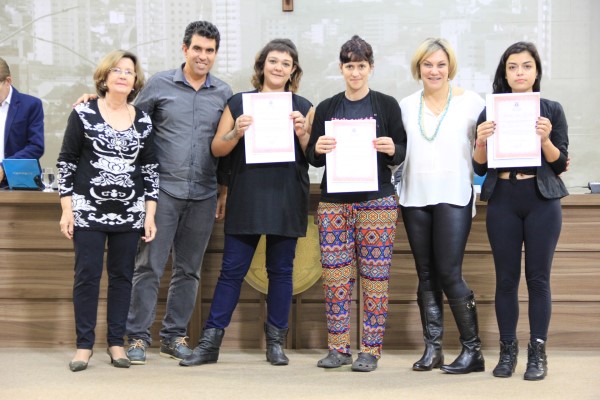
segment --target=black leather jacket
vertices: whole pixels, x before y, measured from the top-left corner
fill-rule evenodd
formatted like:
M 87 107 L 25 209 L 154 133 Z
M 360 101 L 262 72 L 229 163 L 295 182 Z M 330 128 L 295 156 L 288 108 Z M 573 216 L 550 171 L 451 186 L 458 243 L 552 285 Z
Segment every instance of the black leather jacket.
M 541 160 L 541 166 L 537 167 L 536 178 L 537 187 L 544 198 L 549 199 L 556 199 L 564 197 L 569 194 L 564 184 L 559 175 L 566 170 L 568 151 L 568 128 L 566 118 L 562 106 L 557 102 L 541 98 L 540 111 L 541 116 L 548 118 L 553 126 L 549 138 L 552 142 L 560 151 L 560 155 L 558 159 L 552 163 L 548 163 L 542 153 Z M 480 164 L 473 160 L 473 165 L 475 173 L 481 176 L 488 174 L 483 184 L 480 199 L 485 202 L 492 196 L 498 177 L 498 171 L 492 168 L 488 169 L 487 163 Z M 484 109 L 480 115 L 477 124 L 478 125 L 486 120 L 486 110 Z

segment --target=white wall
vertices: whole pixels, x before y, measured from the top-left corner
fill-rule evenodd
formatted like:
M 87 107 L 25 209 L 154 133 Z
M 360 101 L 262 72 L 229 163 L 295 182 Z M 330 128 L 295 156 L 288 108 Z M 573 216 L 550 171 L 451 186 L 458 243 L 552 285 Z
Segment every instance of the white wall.
M 160 70 L 172 68 L 183 62 L 181 43 L 185 26 L 192 20 L 205 19 L 213 21 L 221 31 L 222 43 L 214 73 L 232 84 L 234 92 L 250 89 L 249 81 L 255 53 L 269 40 L 276 37 L 288 37 L 297 44 L 304 73 L 300 93 L 315 104 L 344 88 L 338 66 L 338 57 L 340 45 L 354 34 L 359 34 L 373 45 L 375 53 L 375 69 L 370 86 L 400 99 L 419 88 L 410 76 L 409 65 L 414 48 L 427 36 L 444 36 L 454 45 L 459 61 L 459 71 L 455 83 L 483 94 L 491 90 L 491 79 L 501 54 L 508 45 L 519 40 L 533 41 L 538 45 L 543 64 L 542 96 L 559 101 L 565 109 L 569 125 L 571 168 L 563 177 L 571 192 L 587 192 L 582 188 L 589 181 L 600 180 L 600 86 L 598 43 L 600 39 L 600 2 L 589 0 L 484 0 L 435 1 L 415 0 L 296 0 L 293 13 L 281 12 L 281 0 L 205 0 L 201 1 L 135 0 L 5 0 L 0 8 L 0 54 L 10 63 L 17 89 L 43 98 L 46 115 L 46 152 L 41 162 L 44 166 L 55 164 L 71 104 L 81 93 L 93 91 L 92 76 L 96 62 L 109 51 L 118 48 L 131 49 L 140 57 L 148 76 Z M 317 181 L 317 172 L 312 171 L 312 180 Z

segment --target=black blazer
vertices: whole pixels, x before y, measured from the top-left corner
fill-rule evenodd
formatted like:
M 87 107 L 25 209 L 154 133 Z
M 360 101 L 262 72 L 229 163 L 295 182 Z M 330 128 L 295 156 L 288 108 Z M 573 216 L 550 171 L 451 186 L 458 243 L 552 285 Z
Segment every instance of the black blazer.
M 549 138 L 552 142 L 560 151 L 560 155 L 558 159 L 552 163 L 548 163 L 542 154 L 541 159 L 541 166 L 537 167 L 536 178 L 537 188 L 545 199 L 556 199 L 564 197 L 569 194 L 564 184 L 559 175 L 566 170 L 568 151 L 568 128 L 566 118 L 562 106 L 557 102 L 541 98 L 540 111 L 541 116 L 548 118 L 553 126 Z M 498 171 L 492 168 L 488 169 L 487 163 L 480 164 L 473 160 L 473 165 L 475 173 L 482 176 L 488 173 L 481 190 L 480 199 L 485 202 L 492 196 L 498 177 Z M 484 109 L 480 115 L 477 124 L 478 125 L 486 120 L 486 109 Z

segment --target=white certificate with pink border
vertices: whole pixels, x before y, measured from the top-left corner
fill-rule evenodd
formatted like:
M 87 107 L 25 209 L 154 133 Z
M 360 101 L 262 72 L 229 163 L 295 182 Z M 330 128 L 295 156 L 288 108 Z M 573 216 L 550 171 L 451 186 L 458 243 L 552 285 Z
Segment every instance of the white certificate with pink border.
M 373 142 L 376 138 L 376 122 L 373 118 L 368 120 L 336 120 L 325 122 L 326 135 L 336 138 L 336 148 L 330 153 L 326 154 L 327 190 L 330 193 L 376 191 L 378 187 L 377 155 Z
M 294 132 L 293 121 L 290 116 L 293 109 L 291 92 L 269 92 L 265 93 L 246 93 L 242 95 L 243 107 L 244 114 L 253 116 L 253 123 L 246 131 L 244 135 L 246 160 L 247 164 L 256 163 L 289 162 L 295 160 Z
M 486 95 L 486 117 L 488 121 L 493 120 L 496 124 L 496 131 L 487 141 L 487 147 L 488 167 L 493 168 L 541 166 L 541 145 L 540 138 L 536 131 L 536 123 L 540 113 L 540 92 L 534 92 L 523 93 L 491 94 Z

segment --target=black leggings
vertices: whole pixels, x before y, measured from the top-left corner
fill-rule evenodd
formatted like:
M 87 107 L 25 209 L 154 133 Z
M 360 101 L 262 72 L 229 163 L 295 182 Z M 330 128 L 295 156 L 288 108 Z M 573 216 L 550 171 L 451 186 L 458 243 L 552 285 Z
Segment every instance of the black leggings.
M 415 261 L 419 281 L 418 292 L 443 290 L 447 298 L 452 299 L 462 298 L 470 295 L 471 291 L 462 277 L 462 265 L 466 244 L 471 227 L 472 219 L 472 199 L 467 206 L 458 206 L 444 203 L 422 207 L 400 207 L 409 242 Z
M 78 349 L 92 349 L 95 342 L 95 331 L 99 298 L 100 283 L 103 270 L 103 262 L 105 250 L 105 243 L 107 244 L 106 261 L 106 266 L 108 277 L 107 302 L 107 340 L 108 346 L 122 346 L 124 342 L 123 338 L 125 331 L 131 295 L 132 279 L 134 269 L 136 250 L 140 236 L 140 232 L 109 232 L 76 230 L 73 237 L 75 256 L 75 272 L 73 292 L 73 297 L 76 331 Z
M 519 180 L 512 184 L 509 180 L 498 179 L 493 194 L 488 203 L 487 212 L 487 231 L 494 259 L 496 275 L 496 283 L 495 306 L 501 341 L 516 340 L 516 329 L 519 316 L 518 290 L 521 274 L 522 247 L 524 242 L 525 254 L 525 274 L 529 297 L 529 308 L 530 340 L 541 339 L 546 341 L 551 313 L 550 273 L 554 253 L 560 233 L 562 222 L 560 199 L 544 199 L 537 189 L 535 179 Z

